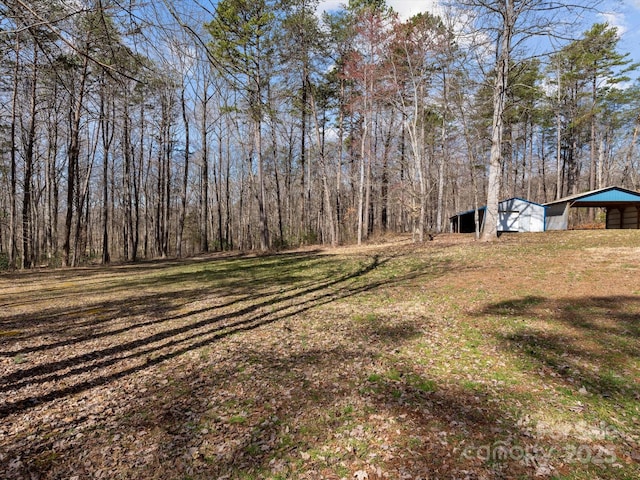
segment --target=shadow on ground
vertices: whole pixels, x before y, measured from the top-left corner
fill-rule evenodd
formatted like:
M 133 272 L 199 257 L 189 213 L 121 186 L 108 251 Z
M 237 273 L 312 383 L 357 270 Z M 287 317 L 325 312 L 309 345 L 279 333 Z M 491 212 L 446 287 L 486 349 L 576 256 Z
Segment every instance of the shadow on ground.
M 482 311 L 481 315 L 507 317 L 517 322 L 516 330 L 505 334 L 499 332 L 498 339 L 503 348 L 522 355 L 532 363 L 532 368 L 542 368 L 564 382 L 568 387 L 577 390 L 583 387 L 588 391 L 606 398 L 613 397 L 627 401 L 640 401 L 640 384 L 638 380 L 638 362 L 640 358 L 640 296 L 589 297 L 567 298 L 554 300 L 535 296 L 527 296 L 497 303 L 489 306 Z
M 295 277 L 290 274 L 285 279 L 260 262 L 254 270 L 269 272 L 258 277 L 248 266 L 238 265 L 238 269 L 249 280 L 219 287 L 222 278 L 227 279 L 226 270 L 237 271 L 229 266 L 206 280 L 187 280 L 200 282 L 201 286 L 194 290 L 128 297 L 128 306 L 122 306 L 122 300 L 110 300 L 106 302 L 91 302 L 78 313 L 73 309 L 44 309 L 43 313 L 19 315 L 3 319 L 1 323 L 6 338 L 0 356 L 14 359 L 13 371 L 0 376 L 0 392 L 16 392 L 23 388 L 41 384 L 49 386 L 49 392 L 16 400 L 9 400 L 0 405 L 0 415 L 5 415 L 76 393 L 146 369 L 231 335 L 299 315 L 315 307 L 377 288 L 387 282 L 379 281 L 350 284 L 388 261 L 375 256 L 359 268 L 337 276 L 328 275 L 323 278 Z M 292 257 L 278 257 L 277 268 L 290 273 L 295 262 L 304 261 L 304 267 L 309 267 L 309 254 Z M 213 295 L 219 298 L 240 294 L 240 298 L 220 304 L 199 308 L 193 303 Z M 149 280 L 156 287 L 160 284 L 178 284 L 180 275 L 170 274 L 165 278 Z M 57 355 L 39 361 L 36 355 L 44 351 Z M 101 369 L 115 366 L 123 367 L 102 375 Z M 271 287 L 288 283 L 289 287 L 272 292 Z M 84 348 L 86 352 L 80 354 L 66 347 Z M 39 327 L 35 334 L 29 333 L 28 328 Z M 131 282 L 127 279 L 125 289 L 132 290 Z M 217 287 L 206 289 L 207 281 Z M 140 335 L 129 335 L 137 329 Z M 35 358 L 24 362 L 30 354 Z M 259 281 L 262 291 L 255 286 Z M 84 380 L 83 374 L 92 374 Z
M 243 257 L 188 262 L 177 269 L 167 264 L 55 273 L 38 277 L 44 284 L 41 292 L 35 284 L 2 300 L 10 311 L 36 300 L 29 312 L 0 316 L 2 375 L 0 379 L 0 415 L 5 426 L 0 433 L 0 474 L 7 478 L 52 478 L 101 475 L 111 478 L 234 478 L 271 471 L 283 478 L 317 478 L 320 473 L 342 472 L 350 478 L 353 468 L 388 464 L 417 478 L 438 474 L 439 478 L 452 478 L 455 472 L 478 466 L 478 460 L 461 456 L 464 439 L 483 441 L 518 434 L 518 426 L 484 395 L 441 388 L 407 368 L 386 376 L 376 376 L 374 369 L 384 364 L 386 356 L 422 334 L 426 319 L 416 315 L 353 322 L 350 318 L 326 321 L 327 309 L 344 300 L 379 294 L 403 282 L 426 282 L 449 271 L 447 261 L 414 263 L 401 269 L 384 270 L 393 257 L 373 254 L 350 262 L 313 252 L 252 259 Z M 507 467 L 528 471 L 523 465 L 479 466 L 491 473 Z M 452 439 L 441 434 L 452 426 L 460 435 Z M 501 430 L 486 435 L 500 418 Z M 72 306 L 56 306 L 58 301 L 76 300 Z M 63 287 L 51 280 L 69 283 Z
M 2 374 L 0 378 L 0 478 L 140 478 L 151 479 L 268 478 L 281 479 L 352 478 L 355 470 L 366 470 L 371 480 L 386 478 L 528 478 L 545 469 L 543 457 L 486 458 L 479 454 L 495 447 L 532 449 L 537 442 L 508 405 L 490 389 L 437 384 L 410 360 L 403 361 L 401 351 L 432 328 L 430 312 L 413 311 L 368 316 L 360 308 L 384 297 L 387 290 L 406 283 L 424 285 L 453 269 L 445 260 L 416 262 L 407 250 L 407 263 L 399 270 L 392 255 L 374 254 L 349 260 L 310 252 L 263 257 L 259 261 L 245 256 L 111 269 L 70 275 L 67 287 L 45 282 L 45 295 L 39 301 L 37 285 L 2 300 L 12 314 L 0 315 Z M 510 319 L 510 328 L 494 333 L 500 347 L 522 359 L 524 371 L 553 371 L 553 378 L 575 391 L 585 386 L 590 393 L 626 402 L 638 400 L 637 374 L 640 298 L 630 297 L 549 300 L 543 297 L 523 297 L 487 306 L 477 315 Z M 38 303 L 27 312 L 18 312 L 33 296 Z M 57 306 L 56 301 L 78 300 L 71 306 Z

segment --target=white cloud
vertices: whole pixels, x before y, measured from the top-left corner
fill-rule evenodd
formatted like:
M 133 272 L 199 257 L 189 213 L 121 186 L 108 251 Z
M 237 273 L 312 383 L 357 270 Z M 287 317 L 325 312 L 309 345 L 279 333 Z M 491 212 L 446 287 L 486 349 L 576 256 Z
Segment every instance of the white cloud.
M 598 15 L 611 26 L 616 27 L 617 29 L 618 36 L 624 35 L 628 30 L 626 18 L 624 14 L 616 12 L 605 12 Z
M 395 10 L 399 14 L 401 18 L 405 19 L 422 12 L 436 12 L 438 7 L 437 0 L 387 0 L 387 4 Z M 319 6 L 319 13 L 340 9 L 342 5 L 348 4 L 348 0 L 321 0 Z
M 401 18 L 405 19 L 422 12 L 429 12 L 434 13 L 437 9 L 437 0 L 389 0 L 387 3 L 399 14 Z
M 318 13 L 321 14 L 325 12 L 329 12 L 331 11 L 340 9 L 342 5 L 346 4 L 346 1 L 340 0 L 322 0 L 319 4 L 318 9 Z

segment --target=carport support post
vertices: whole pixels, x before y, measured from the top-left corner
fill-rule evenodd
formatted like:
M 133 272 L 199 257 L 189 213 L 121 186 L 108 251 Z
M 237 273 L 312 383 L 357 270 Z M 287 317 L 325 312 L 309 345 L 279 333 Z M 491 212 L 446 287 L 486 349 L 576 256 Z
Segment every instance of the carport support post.
M 625 208 L 623 207 L 618 207 L 618 209 L 620 213 L 620 223 L 619 227 L 620 229 L 624 229 L 624 216 Z

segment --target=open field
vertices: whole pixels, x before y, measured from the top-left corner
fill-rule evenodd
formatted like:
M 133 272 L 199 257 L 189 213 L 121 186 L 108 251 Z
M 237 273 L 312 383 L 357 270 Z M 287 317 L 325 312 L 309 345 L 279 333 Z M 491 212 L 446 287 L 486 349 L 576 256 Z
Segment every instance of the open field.
M 268 256 L 214 255 L 197 259 L 86 269 L 0 274 L 0 479 L 261 479 L 333 479 L 350 478 L 429 479 L 557 478 L 562 479 L 640 479 L 640 231 L 586 231 L 504 236 L 497 244 L 478 244 L 468 237 L 443 235 L 420 247 L 403 237 L 360 248 L 297 251 Z

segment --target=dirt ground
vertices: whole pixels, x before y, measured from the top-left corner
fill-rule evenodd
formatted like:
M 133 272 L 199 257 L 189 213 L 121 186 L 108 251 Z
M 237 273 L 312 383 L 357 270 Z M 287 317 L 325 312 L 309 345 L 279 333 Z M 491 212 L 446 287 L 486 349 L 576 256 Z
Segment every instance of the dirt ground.
M 640 231 L 578 231 L 504 236 L 492 244 L 480 243 L 465 235 L 442 235 L 419 246 L 408 237 L 382 238 L 361 247 L 312 248 L 269 255 L 216 254 L 191 259 L 89 268 L 0 273 L 0 479 L 152 479 L 271 478 L 275 479 L 632 478 L 640 478 Z

